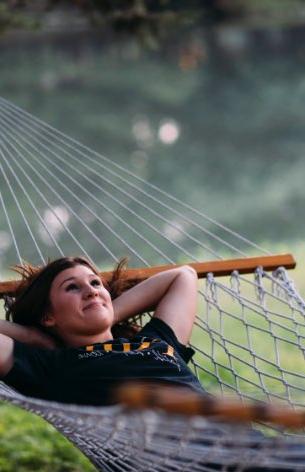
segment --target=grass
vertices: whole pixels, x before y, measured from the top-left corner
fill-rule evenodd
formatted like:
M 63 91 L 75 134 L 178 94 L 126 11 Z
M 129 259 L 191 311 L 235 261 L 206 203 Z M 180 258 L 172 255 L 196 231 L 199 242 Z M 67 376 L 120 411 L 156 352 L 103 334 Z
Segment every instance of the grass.
M 92 472 L 96 470 L 86 458 L 66 439 L 62 436 L 50 425 L 40 418 L 33 414 L 24 411 L 11 405 L 0 403 L 0 468 L 1 472 L 30 472 Z

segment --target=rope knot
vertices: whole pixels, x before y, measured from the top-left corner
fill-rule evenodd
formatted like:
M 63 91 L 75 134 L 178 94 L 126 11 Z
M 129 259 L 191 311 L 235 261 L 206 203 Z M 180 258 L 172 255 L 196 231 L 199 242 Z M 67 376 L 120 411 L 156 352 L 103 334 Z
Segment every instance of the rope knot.
M 260 266 L 256 268 L 254 276 L 255 280 L 255 289 L 258 299 L 263 306 L 264 304 L 264 302 L 265 290 L 263 282 L 263 277 L 266 275 L 262 266 Z
M 215 281 L 214 274 L 210 272 L 211 273 L 208 273 L 206 277 L 206 280 L 207 296 L 209 292 L 210 294 L 211 301 L 214 301 L 212 302 L 217 303 L 217 286 Z
M 240 282 L 239 273 L 237 270 L 233 270 L 230 277 L 230 284 L 231 288 L 235 293 L 236 294 L 240 295 Z M 234 296 L 232 293 L 232 298 L 234 299 L 235 294 Z

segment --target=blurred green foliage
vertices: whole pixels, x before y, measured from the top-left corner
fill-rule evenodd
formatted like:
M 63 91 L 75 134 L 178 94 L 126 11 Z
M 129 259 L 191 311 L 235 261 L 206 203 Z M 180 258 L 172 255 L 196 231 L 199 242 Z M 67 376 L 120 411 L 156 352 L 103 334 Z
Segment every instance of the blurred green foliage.
M 3 1 L 0 5 L 0 34 L 8 31 L 15 30 L 23 29 L 28 30 L 33 30 L 38 28 L 39 24 L 36 19 L 31 16 L 28 12 L 23 12 L 18 10 L 14 10 L 11 6 L 9 1 L 6 5 Z
M 50 425 L 36 416 L 11 405 L 0 403 L 0 472 L 92 472 L 96 470 L 86 458 Z
M 235 23 L 260 27 L 264 25 L 283 25 L 299 23 L 304 15 L 304 4 L 302 0 L 283 0 L 279 3 L 275 0 L 234 0 L 227 2 L 220 0 L 190 0 L 186 2 L 174 0 L 125 0 L 107 1 L 93 0 L 89 2 L 85 0 L 72 0 L 68 2 L 64 0 L 5 0 L 0 7 L 0 34 L 12 30 L 29 30 L 39 27 L 42 31 L 50 28 L 49 20 L 52 15 L 51 28 L 66 31 L 67 21 L 71 30 L 75 27 L 99 30 L 106 28 L 111 29 L 118 34 L 125 33 L 138 39 L 142 46 L 152 49 L 158 48 L 162 43 L 168 32 L 178 28 L 182 25 L 191 24 L 195 27 L 203 26 L 207 27 L 222 24 L 230 24 Z M 66 17 L 66 22 L 62 21 L 62 17 Z
M 305 111 L 303 105 L 305 97 L 304 69 L 305 65 L 304 29 L 274 32 L 269 30 L 258 32 L 236 28 L 207 34 L 201 31 L 178 32 L 169 39 L 161 53 L 140 51 L 132 39 L 114 42 L 112 37 L 104 36 L 101 51 L 101 38 L 64 36 L 52 41 L 48 38 L 32 39 L 0 44 L 0 94 L 44 120 L 151 182 L 157 185 L 253 240 L 272 249 L 275 242 L 299 240 L 305 229 L 304 210 L 305 192 L 303 183 L 305 146 L 304 137 Z M 164 143 L 159 136 L 161 125 L 166 121 L 174 122 L 180 131 L 178 139 L 171 144 Z M 135 136 L 134 126 L 140 122 L 147 126 L 152 139 L 142 141 Z M 116 208 L 122 217 L 138 229 L 139 222 L 122 209 Z M 13 219 L 17 221 L 18 212 L 12 203 L 10 209 Z M 115 228 L 120 232 L 120 224 L 111 221 Z M 106 202 L 102 192 L 97 197 Z M 7 226 L 3 219 L 1 228 Z

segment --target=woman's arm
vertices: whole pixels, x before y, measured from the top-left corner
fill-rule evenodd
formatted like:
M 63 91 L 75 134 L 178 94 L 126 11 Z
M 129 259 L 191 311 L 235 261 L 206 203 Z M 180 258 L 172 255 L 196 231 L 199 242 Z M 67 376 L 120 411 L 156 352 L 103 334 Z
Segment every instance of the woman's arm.
M 13 342 L 12 338 L 2 334 L 0 334 L 0 377 L 4 377 L 9 371 L 12 368 L 13 364 Z
M 197 275 L 195 270 L 188 266 L 182 266 L 171 270 L 165 271 L 153 276 L 127 291 L 113 301 L 115 323 L 119 322 L 125 319 L 146 311 L 155 310 L 154 316 L 166 322 L 174 331 L 179 341 L 185 344 L 189 341 L 196 311 L 197 303 Z
M 13 354 L 14 340 L 35 346 L 49 348 L 51 349 L 57 347 L 53 339 L 41 331 L 37 328 L 24 326 L 11 322 L 3 320 L 0 320 L 0 377 L 4 376 L 9 372 L 13 365 Z
M 37 328 L 33 327 L 24 326 L 10 321 L 0 320 L 0 333 L 5 336 L 24 343 L 39 347 L 53 348 L 56 347 L 55 341 L 49 336 L 42 331 Z

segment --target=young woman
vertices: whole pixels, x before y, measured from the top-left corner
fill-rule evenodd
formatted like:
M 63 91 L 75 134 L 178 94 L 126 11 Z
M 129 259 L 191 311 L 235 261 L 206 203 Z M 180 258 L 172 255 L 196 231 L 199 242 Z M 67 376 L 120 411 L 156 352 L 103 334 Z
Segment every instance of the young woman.
M 203 392 L 198 380 L 186 364 L 193 355 L 193 350 L 185 345 L 189 341 L 195 316 L 197 296 L 197 274 L 191 267 L 185 266 L 162 272 L 127 290 L 117 296 L 123 289 L 124 282 L 120 270 L 114 271 L 113 281 L 108 285 L 101 279 L 96 268 L 84 258 L 60 258 L 35 271 L 28 266 L 18 267 L 24 278 L 21 287 L 8 309 L 7 318 L 13 321 L 0 321 L 0 376 L 3 381 L 26 395 L 62 402 L 97 405 L 113 403 L 113 390 L 125 380 L 138 380 L 169 383 L 188 387 L 199 392 Z M 131 338 L 113 337 L 116 326 L 137 314 L 153 310 L 154 314 L 151 320 Z

